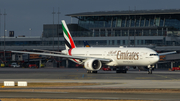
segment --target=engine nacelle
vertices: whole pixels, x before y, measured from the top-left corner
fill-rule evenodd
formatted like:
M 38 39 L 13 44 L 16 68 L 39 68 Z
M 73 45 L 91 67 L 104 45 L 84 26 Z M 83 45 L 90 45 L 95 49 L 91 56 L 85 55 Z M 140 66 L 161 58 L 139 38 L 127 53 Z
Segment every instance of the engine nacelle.
M 92 71 L 96 71 L 100 69 L 102 65 L 101 61 L 100 60 L 92 59 L 88 59 L 84 64 L 85 68 Z

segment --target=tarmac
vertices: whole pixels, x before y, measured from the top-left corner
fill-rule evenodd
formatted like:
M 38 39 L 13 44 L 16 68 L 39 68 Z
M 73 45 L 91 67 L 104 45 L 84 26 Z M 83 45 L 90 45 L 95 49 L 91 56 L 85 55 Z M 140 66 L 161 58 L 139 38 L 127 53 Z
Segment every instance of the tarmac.
M 15 92 L 17 93 L 9 92 L 0 92 L 0 99 L 3 95 L 3 97 L 10 98 L 41 98 L 45 98 L 50 99 L 48 98 L 55 99 L 97 99 L 108 100 L 106 99 L 115 100 L 140 100 L 163 101 L 179 101 L 179 95 L 178 93 L 174 94 L 170 93 L 171 94 L 165 93 L 82 93 L 64 92 L 53 93 L 45 92 Z
M 98 83 L 98 85 L 84 86 L 78 86 L 58 87 L 54 88 L 57 89 L 169 89 L 180 90 L 180 71 L 171 71 L 159 69 L 153 71 L 153 74 L 147 74 L 147 71 L 130 70 L 125 74 L 118 73 L 118 74 L 113 71 L 104 71 L 100 70 L 97 74 L 87 74 L 85 69 L 75 68 L 76 69 L 57 68 L 48 69 L 44 68 L 39 69 L 19 68 L 0 68 L 0 83 L 3 83 L 5 81 L 27 81 L 28 83 L 32 83 L 49 82 L 56 83 L 54 82 L 71 83 Z M 25 93 L 20 92 L 16 93 L 12 92 L 8 92 L 1 91 L 4 88 L 1 88 L 0 91 L 0 98 L 4 97 L 7 98 L 23 97 L 28 98 L 55 98 L 62 99 L 66 98 L 77 99 L 122 99 L 149 100 L 172 101 L 179 101 L 180 97 L 180 95 L 179 97 L 180 92 L 176 93 L 121 93 L 95 93 L 97 92 L 91 93 L 84 93 L 78 92 L 74 93 L 70 92 L 33 92 L 35 93 L 29 92 L 23 92 Z M 38 88 L 33 88 L 36 89 L 40 89 Z

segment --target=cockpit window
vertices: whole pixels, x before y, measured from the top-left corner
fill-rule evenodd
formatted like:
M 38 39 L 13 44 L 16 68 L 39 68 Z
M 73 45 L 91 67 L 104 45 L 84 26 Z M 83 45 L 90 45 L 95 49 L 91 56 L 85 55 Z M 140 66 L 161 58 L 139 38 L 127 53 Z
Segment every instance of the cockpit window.
M 150 54 L 150 56 L 158 56 L 158 54 Z

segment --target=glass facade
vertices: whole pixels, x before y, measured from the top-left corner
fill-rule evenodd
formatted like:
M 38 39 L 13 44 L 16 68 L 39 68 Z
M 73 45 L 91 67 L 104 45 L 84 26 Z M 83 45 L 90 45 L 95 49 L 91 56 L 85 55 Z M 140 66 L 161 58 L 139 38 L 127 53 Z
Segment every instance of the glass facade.
M 130 44 L 145 45 L 151 44 L 160 45 L 166 45 L 164 46 L 171 45 L 180 45 L 180 41 L 177 37 L 180 37 L 180 15 L 179 13 L 175 13 L 175 14 L 171 12 L 169 13 L 164 13 L 164 11 L 163 11 L 158 14 L 156 13 L 147 14 L 143 14 L 137 15 L 139 14 L 121 14 L 109 14 L 105 15 L 101 14 L 99 16 L 95 15 L 93 17 L 93 13 L 92 15 L 81 16 L 81 15 L 75 17 L 79 19 L 78 21 L 78 25 L 87 29 L 90 29 L 89 34 L 85 36 L 87 37 L 115 37 L 128 36 L 126 37 L 136 36 L 137 40 L 133 41 L 128 40 Z M 143 36 L 149 37 L 154 36 L 162 36 L 166 38 L 164 39 L 165 38 L 154 40 L 150 39 L 142 40 L 138 40 L 138 37 L 142 37 Z M 119 42 L 128 41 L 126 40 L 115 40 L 114 45 Z M 175 40 L 170 41 L 165 39 L 168 37 L 175 38 Z M 109 42 L 107 42 L 107 45 L 109 45 Z M 126 43 L 128 42 L 124 42 L 124 46 Z M 76 37 L 75 33 L 73 36 Z M 83 37 L 84 35 L 80 36 Z
M 172 27 L 177 30 L 180 30 L 180 14 L 163 14 L 159 15 L 128 15 L 110 16 L 82 16 L 78 17 L 79 19 L 79 23 L 78 21 L 79 26 L 89 29 L 96 28 L 114 28 L 121 27 L 119 28 L 130 27 L 155 27 L 153 26 L 160 27 Z
M 128 41 L 130 44 L 131 45 L 135 45 L 133 44 L 140 45 L 148 45 L 152 44 L 153 45 L 157 45 L 161 46 L 164 45 L 164 41 L 159 39 L 151 40 L 143 39 L 145 40 L 136 39 L 135 41 L 131 39 L 130 40 L 126 39 L 122 40 L 88 40 L 88 43 L 93 46 L 98 45 L 104 45 L 102 46 L 107 45 L 128 45 Z M 5 42 L 6 46 L 51 46 L 53 45 L 58 46 L 58 41 L 60 46 L 64 46 L 65 42 L 64 44 L 64 40 L 59 40 L 61 41 L 54 40 L 54 43 L 53 40 L 48 40 L 50 41 L 7 41 Z M 82 46 L 84 45 L 83 40 L 74 40 L 75 44 L 78 46 Z M 171 46 L 173 44 L 177 45 L 179 43 L 177 42 L 173 43 L 172 41 L 167 41 L 166 44 L 166 46 Z M 1 46 L 5 45 L 4 44 L 4 42 L 1 42 Z
M 179 14 L 177 10 L 176 13 L 169 12 L 170 10 L 164 11 L 162 10 L 158 11 L 154 10 L 146 11 L 143 13 L 140 11 L 136 11 L 126 12 L 123 14 L 116 14 L 118 13 L 111 14 L 112 12 L 97 15 L 90 14 L 85 14 L 73 16 L 74 17 L 78 18 L 78 22 L 77 27 L 68 27 L 70 30 L 72 37 L 84 37 L 83 39 L 88 41 L 90 44 L 95 45 L 147 45 L 152 44 L 154 45 L 163 46 L 180 45 L 180 39 L 178 38 L 180 35 L 180 12 Z M 58 36 L 63 37 L 61 25 L 54 25 L 50 24 L 52 25 L 44 25 L 43 30 L 43 37 L 48 38 L 56 37 Z M 124 37 L 124 39 L 116 39 L 108 40 L 106 39 L 110 37 Z M 40 44 L 46 45 L 50 45 L 54 43 L 48 41 L 44 41 Z M 75 38 L 75 43 L 78 45 L 82 45 L 82 44 L 81 40 L 76 40 Z M 94 37 L 104 37 L 103 40 L 94 40 Z M 156 37 L 154 36 L 160 37 L 162 38 L 157 39 L 153 39 L 150 37 Z M 150 12 L 150 14 L 146 14 L 146 12 Z M 55 45 L 59 42 L 54 42 Z M 63 42 L 60 41 L 61 45 Z M 128 38 L 131 37 L 131 39 Z

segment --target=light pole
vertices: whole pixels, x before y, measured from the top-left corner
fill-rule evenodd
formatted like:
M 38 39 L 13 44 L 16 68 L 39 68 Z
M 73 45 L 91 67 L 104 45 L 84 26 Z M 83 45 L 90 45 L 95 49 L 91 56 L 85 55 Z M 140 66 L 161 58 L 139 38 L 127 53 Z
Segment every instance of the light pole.
M 54 11 L 54 6 L 53 9 L 53 13 L 52 11 L 53 17 L 53 32 L 52 30 L 53 38 L 53 52 L 54 50 L 54 14 L 56 14 Z
M 1 15 L 1 9 L 0 12 L 0 38 L 1 36 L 1 17 L 2 13 Z M 3 42 L 0 42 L 0 47 L 2 43 Z M 0 39 L 0 41 L 1 41 L 1 40 Z
M 5 37 L 8 37 L 6 28 L 5 31 Z
M 7 15 L 5 11 L 5 8 L 4 11 L 4 15 L 3 13 L 4 17 L 4 61 L 6 61 L 5 48 L 5 32 L 7 31 L 6 28 L 6 21 L 5 16 Z
M 31 34 L 32 28 L 29 28 L 30 34 L 30 38 L 31 36 Z
M 58 17 L 58 26 L 57 30 L 58 40 L 58 53 L 59 51 L 59 17 L 60 13 L 59 10 L 59 6 L 58 9 L 58 13 L 57 11 Z
M 58 8 L 58 13 L 57 11 L 58 17 L 58 26 L 57 30 L 58 40 L 58 53 L 60 51 L 59 48 L 59 17 L 60 13 L 59 10 L 59 6 Z M 59 60 L 60 62 L 60 57 L 58 57 L 58 67 L 60 67 L 60 63 Z

